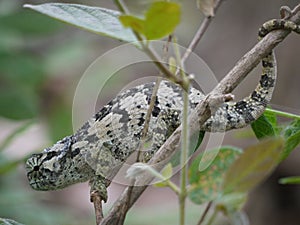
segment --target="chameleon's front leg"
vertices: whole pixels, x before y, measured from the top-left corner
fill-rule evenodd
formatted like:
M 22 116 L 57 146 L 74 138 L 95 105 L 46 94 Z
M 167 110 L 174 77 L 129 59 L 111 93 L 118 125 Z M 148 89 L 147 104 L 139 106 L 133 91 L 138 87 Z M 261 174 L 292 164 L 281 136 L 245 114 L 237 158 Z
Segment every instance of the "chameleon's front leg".
M 90 194 L 97 192 L 103 201 L 106 202 L 107 200 L 107 188 L 110 184 L 112 182 L 99 175 L 96 175 L 94 178 L 89 181 L 90 189 Z

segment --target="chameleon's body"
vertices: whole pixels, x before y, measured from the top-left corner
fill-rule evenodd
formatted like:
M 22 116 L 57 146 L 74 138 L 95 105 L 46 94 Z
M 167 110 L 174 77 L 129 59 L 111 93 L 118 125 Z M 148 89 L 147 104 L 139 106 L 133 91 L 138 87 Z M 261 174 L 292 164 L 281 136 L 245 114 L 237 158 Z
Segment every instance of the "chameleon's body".
M 55 190 L 75 183 L 89 181 L 93 190 L 98 190 L 104 199 L 106 199 L 106 187 L 109 183 L 108 179 L 113 177 L 117 169 L 128 157 L 131 153 L 138 149 L 145 120 L 153 89 L 155 83 L 149 83 L 127 90 L 119 95 L 105 106 L 79 130 L 74 135 L 66 137 L 41 153 L 32 155 L 26 163 L 30 185 L 37 190 Z M 227 130 L 244 127 L 260 116 L 271 99 L 276 79 L 276 66 L 273 52 L 262 59 L 263 71 L 258 85 L 249 97 L 237 102 L 225 102 L 215 113 L 200 129 L 204 131 L 221 132 Z M 183 104 L 182 95 L 182 88 L 168 81 L 162 81 L 156 97 L 147 135 L 147 139 L 152 141 L 148 154 L 152 155 L 165 141 L 179 125 L 181 120 L 181 112 Z M 299 32 L 299 27 L 291 22 L 274 20 L 263 25 L 259 33 L 260 39 L 270 31 L 276 29 L 287 29 Z M 205 97 L 200 91 L 191 88 L 189 93 L 190 105 L 192 109 Z

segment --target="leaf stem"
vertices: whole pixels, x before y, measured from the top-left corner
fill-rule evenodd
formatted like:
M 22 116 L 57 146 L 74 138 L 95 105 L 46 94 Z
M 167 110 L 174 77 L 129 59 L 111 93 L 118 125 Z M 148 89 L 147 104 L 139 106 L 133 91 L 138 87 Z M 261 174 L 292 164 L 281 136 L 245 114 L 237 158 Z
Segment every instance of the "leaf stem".
M 265 111 L 273 113 L 275 113 L 279 116 L 285 117 L 287 118 L 298 119 L 298 120 L 300 119 L 300 115 L 292 114 L 294 113 L 289 113 L 278 110 L 268 108 L 267 107 Z

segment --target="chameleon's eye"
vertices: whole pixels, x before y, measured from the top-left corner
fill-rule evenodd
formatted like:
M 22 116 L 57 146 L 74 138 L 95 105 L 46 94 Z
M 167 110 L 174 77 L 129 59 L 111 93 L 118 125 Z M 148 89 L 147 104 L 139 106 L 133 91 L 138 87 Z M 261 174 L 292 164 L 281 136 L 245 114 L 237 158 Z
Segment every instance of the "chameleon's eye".
M 40 166 L 39 168 L 39 166 L 34 166 L 33 169 L 33 171 L 39 171 Z

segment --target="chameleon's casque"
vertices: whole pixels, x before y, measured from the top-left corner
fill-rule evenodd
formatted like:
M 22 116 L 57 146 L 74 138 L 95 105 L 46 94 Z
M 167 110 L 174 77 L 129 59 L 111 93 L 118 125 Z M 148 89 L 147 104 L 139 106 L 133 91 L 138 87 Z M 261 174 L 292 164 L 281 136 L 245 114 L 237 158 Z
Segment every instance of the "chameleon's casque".
M 98 190 L 105 201 L 106 197 L 106 188 L 119 168 L 129 155 L 137 149 L 139 145 L 143 128 L 153 89 L 155 83 L 148 83 L 127 90 L 120 94 L 105 106 L 92 118 L 87 122 L 73 135 L 66 137 L 41 153 L 32 155 L 26 162 L 27 176 L 32 188 L 38 190 L 55 190 L 75 183 L 89 181 L 91 186 L 91 190 Z M 237 102 L 225 102 L 215 113 L 200 129 L 204 131 L 219 132 L 246 126 L 260 116 L 271 99 L 276 79 L 276 64 L 273 52 L 262 59 L 263 69 L 259 84 L 249 97 Z M 167 81 L 162 81 L 157 94 L 148 129 L 147 138 L 150 144 L 149 151 L 144 154 L 146 158 L 150 158 L 180 124 L 183 101 L 182 90 L 179 86 Z M 289 21 L 279 20 L 273 20 L 264 24 L 259 32 L 260 39 L 273 29 L 287 29 L 300 32 L 299 26 Z M 190 106 L 192 110 L 205 96 L 199 91 L 191 87 L 189 94 Z

